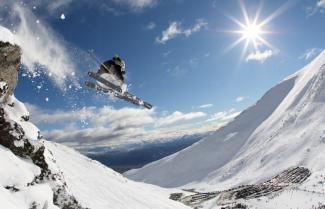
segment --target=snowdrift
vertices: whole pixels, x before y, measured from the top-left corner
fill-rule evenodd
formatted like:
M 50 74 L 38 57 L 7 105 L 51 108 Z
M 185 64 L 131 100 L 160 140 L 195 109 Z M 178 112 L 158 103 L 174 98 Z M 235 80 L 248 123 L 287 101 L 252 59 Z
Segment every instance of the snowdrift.
M 315 173 L 325 173 L 325 118 L 325 50 L 312 62 L 301 70 L 285 79 L 271 89 L 254 105 L 244 111 L 225 127 L 210 136 L 188 148 L 158 161 L 152 163 L 140 169 L 128 171 L 125 175 L 134 180 L 150 183 L 165 187 L 172 187 L 193 188 L 207 190 L 225 189 L 244 184 L 250 184 L 260 182 L 269 179 L 282 171 L 291 167 L 302 166 L 312 171 L 312 178 Z

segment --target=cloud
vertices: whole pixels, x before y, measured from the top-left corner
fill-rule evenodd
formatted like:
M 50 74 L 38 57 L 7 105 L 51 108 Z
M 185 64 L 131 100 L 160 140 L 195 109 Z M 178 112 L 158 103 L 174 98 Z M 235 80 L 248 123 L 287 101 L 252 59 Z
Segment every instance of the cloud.
M 36 106 L 29 104 L 26 105 L 30 111 L 32 116 L 31 120 L 37 124 L 56 124 L 66 122 L 64 123 L 78 121 L 85 121 L 92 126 L 100 126 L 104 124 L 106 126 L 117 127 L 126 126 L 131 127 L 141 126 L 145 125 L 150 124 L 157 126 L 164 126 L 187 121 L 206 116 L 206 114 L 202 112 L 196 112 L 184 113 L 176 111 L 171 114 L 158 117 L 154 111 L 154 109 L 148 110 L 147 109 L 131 108 L 114 109 L 113 107 L 109 106 L 104 106 L 100 108 L 94 107 L 85 107 L 81 109 L 72 111 L 51 111 L 43 110 Z
M 322 52 L 322 49 L 318 48 L 309 48 L 311 49 L 308 49 L 298 58 L 301 59 L 309 60 L 315 57 L 321 52 Z
M 163 57 L 167 57 L 168 56 L 173 52 L 169 50 L 170 51 L 167 51 L 163 53 Z
M 174 21 L 170 23 L 169 27 L 163 31 L 161 37 L 156 37 L 156 42 L 161 43 L 159 44 L 164 44 L 168 41 L 177 37 L 178 36 L 183 35 L 187 37 L 191 36 L 193 33 L 198 32 L 202 29 L 207 26 L 207 22 L 206 21 L 202 19 L 198 19 L 196 22 L 196 24 L 190 28 L 184 29 L 183 30 L 181 22 Z
M 241 102 L 245 100 L 246 99 L 248 99 L 246 98 L 248 97 L 240 96 L 236 98 L 236 102 Z
M 171 39 L 172 39 L 179 35 L 180 34 L 182 34 L 182 30 L 180 29 L 181 23 L 174 21 L 176 22 L 172 22 L 167 29 L 162 32 L 162 36 L 159 38 L 158 36 L 156 39 L 157 42 L 163 44 L 164 44 Z
M 156 0 L 114 0 L 112 1 L 118 4 L 126 5 L 132 9 L 132 10 L 137 11 L 142 10 L 146 8 L 150 8 L 156 5 L 158 1 Z
M 267 59 L 271 58 L 274 54 L 272 50 L 266 50 L 263 52 L 262 52 L 258 50 L 258 51 L 250 53 L 246 58 L 246 61 L 261 61 L 259 62 L 264 63 Z
M 193 33 L 198 32 L 203 28 L 207 26 L 208 23 L 204 20 L 202 19 L 198 19 L 196 24 L 191 28 L 189 28 L 183 31 L 183 32 L 186 37 L 188 37 L 193 34 Z
M 34 105 L 26 104 L 31 114 L 30 120 L 37 125 L 41 125 L 43 130 L 42 134 L 48 139 L 81 149 L 87 149 L 88 146 L 91 147 L 109 146 L 132 143 L 140 143 L 144 140 L 153 140 L 167 138 L 180 137 L 187 134 L 203 133 L 208 131 L 215 130 L 215 127 L 210 126 L 197 126 L 193 127 L 191 121 L 195 119 L 201 118 L 207 115 L 201 112 L 194 112 L 184 113 L 177 111 L 170 114 L 166 113 L 162 114 L 156 112 L 154 109 L 150 110 L 135 108 L 128 108 L 116 109 L 110 106 L 96 107 L 85 107 L 81 109 L 72 111 L 54 111 L 46 110 Z
M 156 23 L 154 22 L 149 22 L 147 26 L 146 27 L 147 30 L 152 30 L 156 28 Z
M 56 141 L 56 142 L 69 144 L 75 147 L 85 147 L 89 146 L 94 147 L 99 146 L 112 145 L 122 143 L 119 141 L 126 140 L 131 141 L 139 135 L 142 135 L 144 132 L 144 130 L 140 128 L 128 127 L 130 128 L 118 128 L 96 127 L 91 127 L 93 128 L 79 129 L 75 130 L 65 129 L 49 131 L 43 132 L 43 133 L 48 139 Z
M 66 11 L 76 10 L 80 8 L 90 8 L 99 11 L 104 12 L 108 12 L 118 16 L 126 13 L 127 12 L 140 12 L 146 9 L 154 7 L 158 4 L 159 0 L 94 0 L 90 1 L 86 0 L 43 0 L 41 1 L 25 1 L 21 4 L 30 8 L 35 7 L 38 11 L 42 11 L 42 14 L 57 17 L 63 11 L 68 12 Z M 0 7 L 2 2 L 9 2 L 13 0 L 0 0 Z
M 185 67 L 180 65 L 176 65 L 175 67 L 169 68 L 165 71 L 168 73 L 172 76 L 175 77 L 181 77 L 185 75 L 188 71 L 188 68 Z
M 311 16 L 319 12 L 322 12 L 320 13 L 324 12 L 325 8 L 325 0 L 318 0 L 315 2 L 317 3 L 312 6 L 307 8 L 307 12 L 308 16 Z
M 317 4 L 315 5 L 319 8 L 325 8 L 325 0 L 318 0 Z
M 61 8 L 66 7 L 74 1 L 72 0 L 58 0 L 54 1 L 51 1 L 51 3 L 49 3 L 47 9 L 48 7 L 48 10 L 53 12 L 59 9 L 63 9 Z
M 239 112 L 234 109 L 231 109 L 227 111 L 218 112 L 212 115 L 206 122 L 212 122 L 212 121 L 221 123 L 223 124 L 228 122 L 232 120 L 241 113 Z
M 154 122 L 153 114 L 153 110 L 130 108 L 115 109 L 110 106 L 104 106 L 100 108 L 92 107 L 85 107 L 81 109 L 72 111 L 51 111 L 43 110 L 35 105 L 27 104 L 28 108 L 33 116 L 32 121 L 37 124 L 48 124 L 69 123 L 77 121 L 85 122 L 93 126 L 101 126 L 103 123 L 107 126 L 115 127 L 128 126 L 140 126 L 152 123 Z
M 204 104 L 202 105 L 201 105 L 197 108 L 201 108 L 201 109 L 205 108 L 209 108 L 213 107 L 213 104 Z
M 161 118 L 156 122 L 157 126 L 166 126 L 174 124 L 180 122 L 187 121 L 203 117 L 207 116 L 206 115 L 206 114 L 202 112 L 193 112 L 184 114 L 184 113 L 177 111 L 176 111 L 170 115 Z

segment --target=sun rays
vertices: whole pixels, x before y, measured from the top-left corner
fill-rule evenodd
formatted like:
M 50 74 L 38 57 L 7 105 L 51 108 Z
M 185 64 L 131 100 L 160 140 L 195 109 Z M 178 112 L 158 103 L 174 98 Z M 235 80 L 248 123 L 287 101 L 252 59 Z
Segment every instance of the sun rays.
M 239 38 L 234 41 L 227 49 L 227 51 L 232 49 L 242 43 L 244 43 L 243 51 L 242 52 L 242 56 L 246 55 L 248 50 L 253 53 L 257 53 L 261 50 L 275 50 L 275 47 L 271 43 L 266 40 L 265 36 L 275 32 L 266 29 L 268 24 L 275 18 L 281 14 L 289 8 L 290 4 L 289 2 L 283 4 L 280 8 L 276 10 L 270 15 L 263 19 L 261 18 L 262 4 L 259 5 L 255 14 L 249 14 L 245 5 L 242 0 L 239 0 L 239 2 L 243 18 L 243 21 L 239 20 L 232 16 L 227 15 L 230 20 L 240 27 L 236 30 L 232 30 L 227 32 L 239 35 Z

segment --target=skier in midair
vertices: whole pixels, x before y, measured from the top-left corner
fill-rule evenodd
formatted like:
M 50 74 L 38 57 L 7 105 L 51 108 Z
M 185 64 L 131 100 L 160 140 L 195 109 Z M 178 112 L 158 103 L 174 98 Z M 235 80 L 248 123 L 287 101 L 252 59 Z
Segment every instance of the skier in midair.
M 85 85 L 90 88 L 109 95 L 120 99 L 130 103 L 150 109 L 153 107 L 151 104 L 134 95 L 127 90 L 127 84 L 123 81 L 125 81 L 125 63 L 117 53 L 113 58 L 102 63 L 95 55 L 91 49 L 89 52 L 90 55 L 100 66 L 97 72 L 88 72 L 88 75 L 92 78 L 96 80 L 96 82 L 86 81 Z
M 108 60 L 102 63 L 99 70 L 98 71 L 99 74 L 107 73 L 112 74 L 114 74 L 118 80 L 119 79 L 124 85 L 125 73 L 125 63 L 120 57 L 117 53 L 111 60 Z

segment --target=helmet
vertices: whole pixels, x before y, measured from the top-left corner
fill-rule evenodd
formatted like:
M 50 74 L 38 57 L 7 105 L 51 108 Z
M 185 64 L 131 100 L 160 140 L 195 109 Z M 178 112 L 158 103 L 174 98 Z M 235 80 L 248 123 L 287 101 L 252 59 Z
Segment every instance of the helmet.
M 120 58 L 119 54 L 115 54 L 114 57 L 114 59 L 120 59 Z

